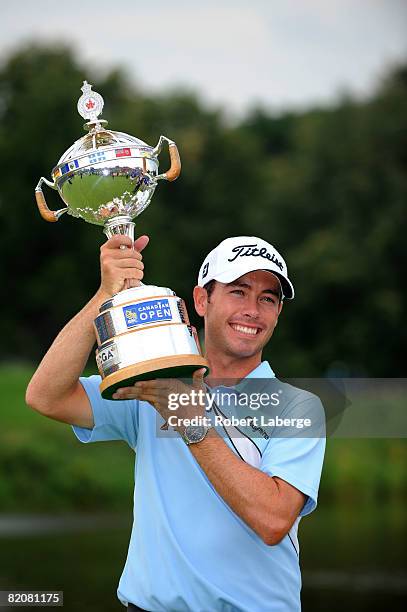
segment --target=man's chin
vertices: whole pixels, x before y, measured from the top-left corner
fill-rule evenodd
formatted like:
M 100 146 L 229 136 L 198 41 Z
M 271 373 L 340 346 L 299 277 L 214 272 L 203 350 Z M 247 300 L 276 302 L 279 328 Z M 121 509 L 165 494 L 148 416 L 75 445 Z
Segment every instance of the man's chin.
M 243 340 L 242 342 L 230 344 L 229 348 L 230 352 L 236 357 L 243 358 L 250 358 L 262 352 L 263 346 L 259 346 L 258 344 L 254 345 L 254 343 L 250 343 Z

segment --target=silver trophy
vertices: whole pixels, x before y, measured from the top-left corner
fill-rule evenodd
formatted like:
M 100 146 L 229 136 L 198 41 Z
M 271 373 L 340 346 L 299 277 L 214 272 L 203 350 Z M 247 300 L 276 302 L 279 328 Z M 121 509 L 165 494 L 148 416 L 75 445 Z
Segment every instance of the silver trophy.
M 51 173 L 53 181 L 41 177 L 35 190 L 37 204 L 41 215 L 47 221 L 56 223 L 64 212 L 90 223 L 103 226 L 108 239 L 115 234 L 127 235 L 134 241 L 134 220 L 149 204 L 159 180 L 174 181 L 180 174 L 181 164 L 176 143 L 161 135 L 155 148 L 128 134 L 106 129 L 107 121 L 99 119 L 104 103 L 102 97 L 85 81 L 81 89 L 83 93 L 78 102 L 78 112 L 87 121 L 84 127 L 88 133 L 77 141 L 64 153 Z M 142 285 L 121 291 L 102 305 L 94 324 L 97 339 L 96 360 L 102 380 L 100 387 L 103 398 L 110 399 L 117 388 L 132 385 L 135 381 L 164 377 L 189 377 L 196 369 L 209 366 L 202 355 L 196 331 L 190 324 L 184 301 L 169 288 Z M 56 211 L 48 209 L 42 189 L 43 183 L 58 191 L 66 207 Z M 168 142 L 171 165 L 169 171 L 158 174 L 158 157 L 164 142 Z

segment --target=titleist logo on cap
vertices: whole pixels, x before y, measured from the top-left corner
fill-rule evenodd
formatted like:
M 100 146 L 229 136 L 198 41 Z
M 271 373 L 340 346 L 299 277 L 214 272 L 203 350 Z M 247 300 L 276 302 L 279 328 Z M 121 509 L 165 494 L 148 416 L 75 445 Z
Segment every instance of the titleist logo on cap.
M 249 256 L 256 257 L 261 257 L 270 261 L 273 263 L 283 271 L 283 265 L 281 261 L 276 257 L 274 253 L 269 253 L 265 247 L 259 248 L 258 249 L 257 244 L 248 244 L 236 246 L 232 249 L 232 253 L 235 253 L 234 257 L 228 259 L 229 262 L 233 262 L 239 257 L 245 257 Z

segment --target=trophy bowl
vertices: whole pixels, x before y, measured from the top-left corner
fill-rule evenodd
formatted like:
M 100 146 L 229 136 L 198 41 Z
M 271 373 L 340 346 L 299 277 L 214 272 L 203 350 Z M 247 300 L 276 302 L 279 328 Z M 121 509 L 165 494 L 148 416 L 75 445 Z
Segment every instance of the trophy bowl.
M 116 224 L 109 222 L 115 219 L 126 217 L 129 221 L 140 214 L 149 204 L 159 180 L 173 181 L 180 175 L 181 164 L 176 143 L 161 135 L 156 147 L 152 147 L 141 140 L 128 134 L 106 129 L 107 120 L 98 119 L 104 105 L 103 98 L 85 81 L 82 89 L 83 93 L 78 102 L 78 111 L 88 122 L 83 126 L 88 132 L 67 149 L 51 172 L 53 180 L 52 182 L 42 176 L 36 188 L 36 200 L 41 214 L 45 220 L 53 222 L 58 220 L 64 212 L 90 223 L 109 227 Z M 41 186 L 43 182 L 58 191 L 66 207 L 57 211 L 52 211 L 47 207 Z M 171 165 L 166 173 L 158 174 L 158 158 L 164 142 L 168 142 Z
M 115 234 L 127 235 L 134 241 L 134 219 L 149 205 L 159 180 L 173 181 L 180 175 L 181 163 L 176 143 L 161 135 L 156 146 L 152 147 L 135 137 L 122 132 L 107 130 L 106 121 L 98 118 L 103 108 L 103 98 L 85 81 L 82 88 L 83 95 L 78 100 L 78 110 L 81 116 L 88 120 L 84 127 L 89 132 L 67 149 L 51 172 L 53 182 L 41 176 L 35 191 L 39 212 L 46 221 L 57 222 L 64 212 L 90 223 L 103 226 L 108 239 Z M 94 324 L 97 342 L 96 359 L 102 382 L 100 387 L 103 398 L 110 399 L 117 388 L 131 385 L 138 380 L 166 377 L 187 377 L 202 366 L 208 371 L 208 364 L 201 352 L 196 331 L 190 324 L 184 302 L 169 288 L 143 285 L 131 288 L 125 288 L 102 306 Z M 66 207 L 56 211 L 48 209 L 42 189 L 43 183 L 58 191 Z M 160 175 L 158 157 L 165 141 L 169 146 L 170 169 Z
M 105 225 L 107 221 L 119 215 L 125 215 L 133 218 L 139 215 L 149 204 L 157 184 L 158 170 L 157 152 L 141 140 L 126 134 L 101 128 L 97 131 L 89 133 L 74 143 L 62 156 L 52 171 L 52 176 L 62 200 L 66 203 L 69 214 L 94 224 Z

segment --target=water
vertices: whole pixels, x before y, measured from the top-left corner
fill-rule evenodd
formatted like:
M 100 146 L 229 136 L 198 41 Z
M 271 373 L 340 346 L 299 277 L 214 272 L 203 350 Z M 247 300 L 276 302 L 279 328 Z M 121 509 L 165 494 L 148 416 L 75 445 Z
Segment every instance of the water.
M 300 527 L 301 557 L 301 565 L 303 569 L 303 607 L 305 611 L 322 612 L 364 611 L 377 612 L 387 609 L 397 612 L 405 609 L 407 590 L 407 576 L 405 548 L 406 535 L 405 507 L 400 503 L 389 505 L 379 498 L 369 505 L 361 505 L 356 502 L 345 504 L 341 507 L 319 507 L 315 514 L 304 518 Z
M 55 518 L 49 517 L 8 516 L 0 519 L 0 589 L 49 590 L 64 590 L 64 608 L 58 608 L 68 612 L 107 612 L 124 609 L 116 598 L 116 588 L 125 559 L 130 531 L 131 517 L 94 517 L 72 516 Z M 20 523 L 21 531 L 17 530 Z
M 381 611 L 387 608 L 393 612 L 404 611 L 407 592 L 407 577 L 404 548 L 406 535 L 403 504 L 387 505 L 379 502 L 366 506 L 350 504 L 340 507 L 320 507 L 315 514 L 303 520 L 300 527 L 301 563 L 303 570 L 303 612 Z M 0 517 L 0 589 L 64 590 L 64 612 L 112 612 L 124 609 L 116 598 L 116 588 L 125 560 L 131 525 L 131 516 L 19 516 L 4 516 Z

